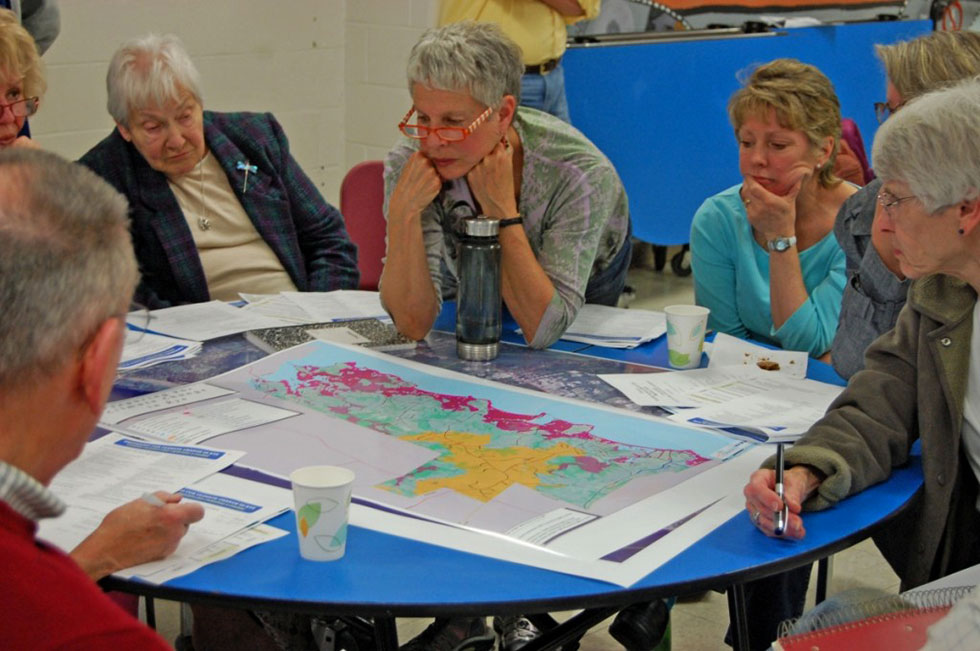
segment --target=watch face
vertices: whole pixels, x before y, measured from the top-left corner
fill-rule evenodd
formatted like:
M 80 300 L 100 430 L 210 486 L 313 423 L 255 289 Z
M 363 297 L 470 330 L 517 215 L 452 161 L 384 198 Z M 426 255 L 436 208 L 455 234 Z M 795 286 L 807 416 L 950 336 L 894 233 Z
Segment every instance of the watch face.
M 767 242 L 767 247 L 770 251 L 779 252 L 783 252 L 787 250 L 795 244 L 796 238 L 794 237 L 779 237 L 781 238 L 776 238 Z

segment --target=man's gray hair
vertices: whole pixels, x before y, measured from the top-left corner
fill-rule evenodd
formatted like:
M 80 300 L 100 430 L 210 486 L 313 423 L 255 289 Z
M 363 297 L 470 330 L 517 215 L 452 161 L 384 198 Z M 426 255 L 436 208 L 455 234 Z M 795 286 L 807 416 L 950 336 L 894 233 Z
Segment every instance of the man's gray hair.
M 483 105 L 498 108 L 504 95 L 512 95 L 519 102 L 522 76 L 524 71 L 521 49 L 494 24 L 465 21 L 430 29 L 424 32 L 410 53 L 407 66 L 408 87 L 411 93 L 416 82 L 430 88 L 455 92 L 466 92 Z
M 0 387 L 29 382 L 56 369 L 78 351 L 100 324 L 112 315 L 125 313 L 130 304 L 138 273 L 129 231 L 128 206 L 126 199 L 92 171 L 49 152 L 10 147 L 0 153 Z
M 149 34 L 123 43 L 116 51 L 110 62 L 106 80 L 108 98 L 107 103 L 108 112 L 116 122 L 129 127 L 129 117 L 133 111 L 149 107 L 161 107 L 170 101 L 178 100 L 182 89 L 188 91 L 203 105 L 199 72 L 178 37 L 172 34 L 163 35 Z
M 873 165 L 877 176 L 885 182 L 894 181 L 904 182 L 930 213 L 965 200 L 971 200 L 980 196 L 980 76 L 950 88 L 927 93 L 910 102 L 888 119 L 877 131 L 872 150 Z

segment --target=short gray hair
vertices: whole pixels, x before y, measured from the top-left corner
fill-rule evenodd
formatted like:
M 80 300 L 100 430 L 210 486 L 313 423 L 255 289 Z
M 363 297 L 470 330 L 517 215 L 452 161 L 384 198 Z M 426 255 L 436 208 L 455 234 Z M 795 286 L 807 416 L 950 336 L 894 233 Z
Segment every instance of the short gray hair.
M 429 29 L 424 32 L 410 53 L 407 66 L 408 87 L 411 92 L 415 83 L 431 88 L 455 92 L 468 92 L 472 97 L 485 106 L 497 108 L 505 95 L 512 95 L 519 102 L 522 76 L 524 71 L 521 49 L 494 24 L 465 21 Z
M 110 62 L 106 80 L 108 112 L 116 122 L 127 126 L 132 111 L 151 106 L 162 106 L 168 102 L 179 99 L 179 90 L 183 88 L 192 93 L 196 100 L 203 105 L 199 72 L 178 37 L 172 34 L 162 35 L 149 34 L 123 43 L 116 51 Z
M 35 380 L 70 358 L 102 322 L 112 315 L 126 312 L 139 275 L 129 232 L 128 205 L 126 199 L 92 171 L 49 152 L 10 147 L 0 153 L 0 347 L 0 388 Z
M 873 163 L 877 176 L 885 182 L 894 181 L 904 182 L 930 213 L 965 200 L 971 200 L 980 196 L 980 78 L 974 78 L 953 87 L 927 93 L 910 102 L 881 125 L 876 134 L 872 150 Z

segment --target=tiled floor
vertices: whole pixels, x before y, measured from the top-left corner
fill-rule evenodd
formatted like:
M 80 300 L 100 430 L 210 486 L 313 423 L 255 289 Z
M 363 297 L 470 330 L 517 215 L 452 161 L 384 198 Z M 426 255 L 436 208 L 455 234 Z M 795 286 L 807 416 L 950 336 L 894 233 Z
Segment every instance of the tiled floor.
M 698 600 L 679 603 L 672 610 L 672 648 L 677 651 L 711 651 L 727 648 L 722 641 L 728 624 L 727 600 L 724 594 L 709 591 Z M 657 272 L 652 269 L 653 259 L 644 244 L 634 256 L 634 268 L 630 271 L 628 283 L 635 289 L 637 295 L 629 307 L 656 310 L 673 303 L 693 303 L 693 281 L 691 277 L 679 277 L 673 274 L 669 264 L 664 271 Z M 897 593 L 899 581 L 871 541 L 868 540 L 834 556 L 829 595 L 854 587 L 873 587 Z M 623 649 L 608 634 L 606 628 L 611 620 L 607 620 L 590 632 L 582 641 L 581 648 L 585 651 L 602 651 Z M 158 627 L 168 640 L 172 640 L 179 628 L 176 604 L 158 603 Z M 411 619 L 399 621 L 399 636 L 402 641 L 408 640 L 432 621 L 427 619 Z M 811 581 L 808 607 L 812 606 L 814 587 Z M 559 619 L 575 613 L 556 614 Z M 671 247 L 669 254 L 673 255 L 678 249 Z

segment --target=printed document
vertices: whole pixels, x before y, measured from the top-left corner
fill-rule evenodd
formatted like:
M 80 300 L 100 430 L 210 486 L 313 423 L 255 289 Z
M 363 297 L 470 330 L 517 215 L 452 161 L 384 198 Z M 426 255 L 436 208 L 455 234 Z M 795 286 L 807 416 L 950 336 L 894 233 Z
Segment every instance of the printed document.
M 228 466 L 242 456 L 242 452 L 201 447 L 147 442 L 111 433 L 87 444 L 81 455 L 62 470 L 51 483 L 50 489 L 69 505 L 59 518 L 41 520 L 38 535 L 66 550 L 74 548 L 97 527 L 108 512 L 149 492 L 162 491 L 175 492 Z

